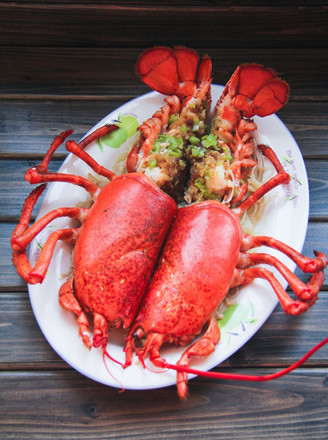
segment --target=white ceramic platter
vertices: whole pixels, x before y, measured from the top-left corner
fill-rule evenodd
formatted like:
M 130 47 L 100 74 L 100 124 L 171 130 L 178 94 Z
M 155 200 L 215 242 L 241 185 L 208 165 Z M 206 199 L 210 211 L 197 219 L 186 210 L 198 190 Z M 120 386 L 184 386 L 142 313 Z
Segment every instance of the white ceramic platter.
M 106 369 L 103 361 L 101 348 L 93 348 L 89 351 L 84 345 L 79 335 L 75 316 L 61 307 L 58 301 L 58 291 L 69 272 L 72 247 L 62 243 L 58 243 L 46 277 L 42 285 L 29 286 L 30 299 L 36 319 L 44 335 L 52 347 L 65 361 L 82 374 L 98 382 L 115 387 L 129 389 L 147 389 L 163 387 L 174 384 L 176 373 L 172 371 L 156 373 L 143 368 L 135 357 L 132 365 L 124 370 L 112 361 L 107 360 L 107 366 L 111 373 Z M 254 118 L 258 126 L 257 141 L 271 146 L 292 178 L 290 183 L 274 190 L 274 198 L 270 200 L 260 221 L 257 225 L 254 234 L 272 236 L 290 245 L 301 252 L 305 237 L 308 221 L 309 197 L 307 176 L 301 153 L 294 139 L 286 127 L 276 115 L 263 118 Z M 222 337 L 214 353 L 205 359 L 193 360 L 192 367 L 204 370 L 208 370 L 221 363 L 246 343 L 263 324 L 277 305 L 276 295 L 265 280 L 257 280 L 250 285 L 240 289 L 234 305 L 228 308 L 221 324 Z M 135 137 L 132 133 L 138 124 L 149 118 L 155 111 L 163 105 L 163 97 L 155 92 L 151 92 L 125 104 L 107 116 L 91 130 L 118 119 L 122 120 L 122 129 L 118 138 L 109 146 L 102 142 L 95 142 L 87 147 L 87 151 L 101 164 L 111 169 L 122 159 L 131 146 Z M 88 194 L 82 189 L 66 183 L 55 183 L 50 185 L 39 213 L 38 217 L 56 208 L 64 206 L 74 206 L 86 200 Z M 53 230 L 72 225 L 69 219 L 59 219 L 52 222 L 33 242 L 30 249 L 30 261 L 34 263 L 44 242 Z M 74 156 L 69 155 L 59 172 L 77 174 L 87 177 L 89 173 L 94 174 L 90 168 Z M 107 349 L 113 357 L 124 363 L 123 347 L 125 335 L 116 331 L 111 333 Z M 185 348 L 173 346 L 164 346 L 161 351 L 163 357 L 170 363 L 176 363 Z M 270 250 L 268 252 L 279 257 L 291 270 L 295 270 L 295 264 L 276 251 Z M 223 89 L 223 86 L 212 85 L 213 104 L 218 99 Z M 285 288 L 288 284 L 277 274 Z

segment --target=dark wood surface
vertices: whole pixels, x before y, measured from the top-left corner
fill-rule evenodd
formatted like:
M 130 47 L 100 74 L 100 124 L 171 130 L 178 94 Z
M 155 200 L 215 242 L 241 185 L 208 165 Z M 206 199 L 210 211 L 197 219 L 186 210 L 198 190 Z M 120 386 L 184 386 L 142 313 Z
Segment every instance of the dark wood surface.
M 97 122 L 120 105 L 149 90 L 133 72 L 136 59 L 142 50 L 153 45 L 185 45 L 209 54 L 213 61 L 214 83 L 224 84 L 239 63 L 254 61 L 274 68 L 291 85 L 290 101 L 278 114 L 294 136 L 303 154 L 309 178 L 310 200 L 310 219 L 303 252 L 310 256 L 314 248 L 328 252 L 328 199 L 327 195 L 328 137 L 328 60 L 327 3 L 322 1 L 161 1 L 157 2 L 135 1 L 118 2 L 49 0 L 41 2 L 0 2 L 0 276 L 0 439 L 7 439 L 256 439 L 328 439 L 328 349 L 323 347 L 302 368 L 276 381 L 261 383 L 226 382 L 200 378 L 189 381 L 190 393 L 187 402 L 180 402 L 174 387 L 148 391 L 126 391 L 120 394 L 117 390 L 91 381 L 70 368 L 51 348 L 40 331 L 30 306 L 26 283 L 20 279 L 12 265 L 9 239 L 30 188 L 23 178 L 25 170 L 40 160 L 55 135 L 67 128 L 74 128 L 76 141 Z M 219 368 L 247 374 L 267 374 L 289 365 L 327 335 L 328 284 L 326 279 L 318 300 L 311 310 L 299 317 L 286 316 L 279 306 L 255 336 Z M 60 149 L 51 164 L 51 169 L 57 170 L 66 153 Z

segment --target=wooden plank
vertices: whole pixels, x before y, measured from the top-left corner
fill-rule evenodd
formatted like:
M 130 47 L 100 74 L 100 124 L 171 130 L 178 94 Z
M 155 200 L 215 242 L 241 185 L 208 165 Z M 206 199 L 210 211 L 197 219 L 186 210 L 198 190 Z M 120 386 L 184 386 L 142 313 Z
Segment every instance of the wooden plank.
M 14 216 L 19 217 L 24 201 L 28 195 L 36 185 L 32 185 L 25 181 L 24 178 L 25 172 L 30 168 L 38 164 L 35 160 L 25 160 L 21 161 L 9 160 L 0 161 L 0 209 L 1 215 L 5 214 L 7 218 Z M 62 162 L 54 160 L 50 162 L 48 169 L 50 171 L 57 171 Z M 42 195 L 35 206 L 35 213 L 37 213 L 43 198 Z
M 27 169 L 37 164 L 37 161 L 27 160 L 2 160 L 0 163 L 0 211 L 2 216 L 5 211 L 6 219 L 17 218 L 20 214 L 21 209 L 25 199 L 33 187 L 24 180 L 24 175 Z M 325 194 L 327 194 L 327 165 L 326 161 L 316 160 L 306 160 L 305 163 L 308 175 L 310 194 L 310 210 L 312 219 L 328 218 L 328 214 Z M 60 167 L 61 161 L 51 161 L 49 170 L 55 171 Z
M 325 324 L 328 311 L 328 295 L 323 291 L 319 298 L 312 308 L 308 310 L 306 314 L 296 317 L 286 315 L 279 305 L 258 332 L 246 344 L 219 367 L 226 368 L 233 367 L 237 368 L 266 366 L 272 368 L 282 368 L 295 362 L 326 336 Z M 64 369 L 70 368 L 55 352 L 50 346 L 41 332 L 33 314 L 27 293 L 9 293 L 1 292 L 0 297 L 0 304 L 2 312 L 0 316 L 0 370 L 35 370 L 59 368 Z M 328 350 L 323 348 L 307 361 L 307 366 L 325 367 L 328 363 Z M 233 333 L 242 332 L 242 326 Z M 237 338 L 235 334 L 230 338 Z
M 21 157 L 32 158 L 36 156 L 40 159 L 49 147 L 55 135 L 68 128 L 74 128 L 75 131 L 71 138 L 77 141 L 94 125 L 108 114 L 124 104 L 127 100 L 113 100 L 109 98 L 105 100 L 90 99 L 83 101 L 76 99 L 50 100 L 27 100 L 23 99 L 7 100 L 0 100 L 0 112 L 3 116 L 0 137 L 0 157 Z M 328 130 L 326 122 L 326 114 L 328 114 L 328 102 L 296 102 L 290 101 L 278 113 L 279 118 L 288 127 L 299 146 L 304 157 L 319 157 L 328 159 L 328 148 L 327 144 Z M 65 150 L 63 146 L 56 154 L 62 156 Z
M 179 0 L 179 6 L 196 6 L 211 7 L 215 3 L 216 6 L 227 7 L 236 6 L 242 4 L 245 6 L 250 6 L 254 7 L 262 5 L 263 7 L 263 0 L 215 0 L 215 2 L 212 0 Z M 54 5 L 77 4 L 83 4 L 87 5 L 94 4 L 100 5 L 114 3 L 107 0 L 98 0 L 92 3 L 88 0 L 36 0 L 32 3 L 49 3 Z M 322 0 L 289 0 L 288 5 L 296 7 L 313 6 L 311 7 L 317 6 L 322 7 Z M 149 2 L 146 0 L 125 0 L 120 3 L 126 7 L 145 7 L 149 6 Z M 165 6 L 169 5 L 173 6 L 177 6 L 176 0 L 157 0 L 156 5 L 159 6 Z M 285 6 L 286 2 L 283 0 L 266 0 L 266 6 Z M 27 0 L 18 0 L 16 3 L 28 4 L 32 2 Z M 2 0 L 2 3 L 11 3 L 11 0 Z
M 198 378 L 191 381 L 189 396 L 187 402 L 180 402 L 173 387 L 158 390 L 117 392 L 118 390 L 94 383 L 71 371 L 28 373 L 24 372 L 10 373 L 1 373 L 1 388 L 0 419 L 4 438 L 13 438 L 17 440 L 48 439 L 54 438 L 87 440 L 103 438 L 110 439 L 138 439 L 151 440 L 155 437 L 169 439 L 228 439 L 232 434 L 234 439 L 250 440 L 255 438 L 260 440 L 281 439 L 291 440 L 308 438 L 322 440 L 327 438 L 328 399 L 326 375 L 326 371 L 318 369 L 300 370 L 274 382 L 267 382 L 258 384 L 217 382 Z M 256 370 L 257 374 L 268 370 Z M 245 370 L 246 374 L 254 371 Z
M 71 46 L 84 47 L 91 46 L 106 47 L 110 46 L 123 47 L 147 47 L 150 41 L 154 41 L 154 35 L 157 44 L 169 45 L 173 44 L 192 45 L 198 47 L 217 47 L 219 41 L 220 47 L 265 47 L 294 48 L 325 47 L 327 34 L 327 17 L 324 6 L 298 8 L 294 6 L 243 6 L 226 7 L 213 5 L 206 8 L 201 5 L 185 7 L 177 4 L 161 5 L 128 6 L 117 4 L 94 4 L 84 5 L 68 4 L 18 3 L 0 3 L 0 44 L 14 46 L 23 44 L 33 46 Z M 208 32 L 208 29 L 215 29 L 215 32 Z
M 135 63 L 142 50 L 141 48 L 113 48 L 109 45 L 103 48 L 73 47 L 26 47 L 19 45 L 15 47 L 5 46 L 0 48 L 1 69 L 0 74 L 0 96 L 6 96 L 11 97 L 18 94 L 37 96 L 44 100 L 46 95 L 64 97 L 75 95 L 84 95 L 84 101 L 88 95 L 96 95 L 106 99 L 110 96 L 128 99 L 149 91 L 148 87 L 142 84 L 135 73 Z M 287 45 L 279 49 L 269 48 L 235 48 L 230 45 L 228 49 L 221 45 L 215 44 L 213 49 L 209 44 L 199 50 L 200 56 L 207 52 L 213 63 L 213 83 L 220 84 L 226 83 L 238 65 L 244 62 L 256 62 L 275 69 L 290 85 L 291 89 L 290 100 L 308 99 L 327 99 L 328 93 L 326 77 L 326 67 L 328 63 L 328 50 L 317 46 L 311 49 L 289 49 Z M 191 40 L 185 43 L 189 47 L 200 47 Z M 181 44 L 180 39 L 176 39 L 172 44 Z M 165 41 L 165 45 L 170 45 L 170 41 Z M 152 46 L 148 41 L 146 47 Z M 229 30 L 230 39 L 232 34 Z
M 109 99 L 104 101 L 88 100 L 83 102 L 79 100 L 66 100 L 62 101 L 50 100 L 43 101 L 33 100 L 0 100 L 0 114 L 3 114 L 3 128 L 0 134 L 0 157 L 18 157 L 23 154 L 26 158 L 36 156 L 40 159 L 46 152 L 49 148 L 55 136 L 65 130 L 73 128 L 75 132 L 69 138 L 79 141 L 91 128 L 108 114 L 115 110 L 126 102 L 126 100 L 113 100 Z M 55 154 L 55 157 L 66 155 L 65 146 L 61 146 Z
M 327 205 L 327 197 L 324 196 L 327 194 L 327 162 L 325 161 L 306 160 L 305 164 L 308 176 L 309 183 L 310 199 L 310 214 L 312 219 L 320 217 L 326 217 L 326 214 L 324 206 Z

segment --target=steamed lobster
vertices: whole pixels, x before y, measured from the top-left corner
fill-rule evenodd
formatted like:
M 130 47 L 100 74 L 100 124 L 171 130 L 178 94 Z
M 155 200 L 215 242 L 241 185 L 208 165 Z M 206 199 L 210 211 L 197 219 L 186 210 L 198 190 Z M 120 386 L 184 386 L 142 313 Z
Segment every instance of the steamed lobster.
M 69 130 L 56 138 L 41 164 L 28 170 L 25 177 L 30 183 L 67 182 L 80 186 L 90 193 L 94 203 L 91 208 L 60 208 L 47 214 L 29 228 L 32 209 L 46 185 L 38 186 L 26 200 L 19 223 L 12 236 L 13 260 L 19 274 L 30 284 L 43 282 L 57 241 L 61 240 L 75 244 L 73 273 L 60 289 L 59 300 L 64 308 L 76 314 L 81 337 L 87 347 L 91 347 L 89 324 L 86 312 L 92 313 L 94 322 L 93 345 L 102 347 L 104 356 L 107 355 L 108 326 L 129 329 L 126 346 L 126 366 L 130 365 L 134 349 L 142 363 L 147 353 L 156 366 L 178 369 L 178 391 L 183 399 L 186 395 L 186 385 L 189 360 L 194 356 L 211 354 L 219 338 L 219 330 L 213 315 L 230 287 L 249 283 L 255 278 L 265 278 L 270 282 L 286 312 L 294 314 L 303 312 L 314 303 L 324 278 L 323 271 L 327 264 L 327 257 L 319 252 L 314 259 L 307 258 L 273 238 L 246 236 L 242 234 L 238 220 L 242 213 L 257 202 L 265 193 L 290 180 L 270 147 L 260 146 L 262 153 L 270 159 L 278 174 L 242 201 L 239 197 L 235 208 L 229 209 L 231 202 L 225 203 L 213 200 L 177 209 L 176 203 L 158 187 L 144 171 L 151 166 L 150 158 L 155 140 L 169 126 L 173 139 L 182 139 L 182 147 L 177 149 L 186 164 L 192 162 L 189 145 L 192 137 L 202 139 L 208 114 L 211 63 L 205 56 L 196 74 L 198 60 L 193 51 L 181 49 L 167 52 L 167 48 L 160 48 L 154 60 L 150 49 L 138 62 L 139 71 L 152 87 L 156 86 L 161 93 L 176 94 L 166 99 L 167 105 L 140 127 L 140 141 L 134 145 L 127 161 L 128 174 L 119 176 L 98 164 L 84 149 L 92 141 L 115 130 L 117 125 L 104 126 L 80 142 L 66 141 L 66 148 L 90 166 L 97 173 L 110 181 L 102 188 L 80 176 L 48 172 L 48 164 L 54 152 L 71 133 Z M 57 230 L 48 238 L 34 267 L 28 262 L 26 247 L 49 222 L 64 215 L 80 222 L 80 227 Z M 249 253 L 245 251 L 261 245 L 266 245 L 282 251 L 298 264 L 302 271 L 314 274 L 307 286 L 303 284 L 278 260 L 266 254 Z M 168 364 L 158 353 L 163 342 L 190 343 L 207 323 L 208 328 L 200 340 L 186 350 L 177 366 Z M 293 301 L 269 271 L 259 267 L 250 267 L 263 262 L 276 267 L 286 278 L 299 298 Z M 231 145 L 238 130 L 232 129 L 232 139 L 225 141 L 235 160 L 242 162 Z M 174 184 L 160 186 L 176 197 L 175 188 L 180 187 L 180 174 Z M 158 75 L 157 63 L 168 65 L 167 75 Z M 146 339 L 144 347 L 137 349 L 137 339 Z M 238 126 L 245 121 L 240 109 Z M 163 253 L 158 260 L 159 252 L 164 243 Z M 158 266 L 151 279 L 151 275 L 159 260 Z M 167 87 L 168 77 L 172 88 Z M 210 269 L 207 261 L 213 262 Z

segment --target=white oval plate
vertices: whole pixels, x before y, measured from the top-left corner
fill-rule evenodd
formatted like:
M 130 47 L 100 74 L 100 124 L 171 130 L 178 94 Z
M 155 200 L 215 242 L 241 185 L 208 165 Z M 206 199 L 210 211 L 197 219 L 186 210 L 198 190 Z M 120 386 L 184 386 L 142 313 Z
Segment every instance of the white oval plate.
M 175 371 L 153 372 L 143 368 L 135 357 L 132 365 L 124 370 L 112 361 L 106 360 L 110 375 L 103 362 L 101 349 L 93 348 L 89 351 L 84 345 L 79 335 L 75 316 L 61 307 L 58 301 L 58 292 L 69 271 L 72 247 L 58 242 L 46 277 L 42 285 L 29 285 L 30 300 L 36 319 L 45 337 L 53 348 L 65 361 L 82 374 L 98 382 L 115 387 L 130 389 L 149 389 L 163 387 L 174 384 L 176 375 Z M 269 235 L 287 243 L 298 251 L 302 250 L 308 222 L 309 203 L 308 180 L 302 156 L 294 139 L 286 127 L 277 116 L 273 115 L 263 119 L 255 118 L 258 127 L 257 140 L 272 147 L 292 178 L 289 184 L 275 189 L 275 196 L 268 204 L 262 217 L 255 230 L 255 235 Z M 268 318 L 277 304 L 277 299 L 273 291 L 265 280 L 256 280 L 251 285 L 241 288 L 235 300 L 235 305 L 228 308 L 221 326 L 222 337 L 213 354 L 204 359 L 192 360 L 192 367 L 204 370 L 208 370 L 218 365 L 246 343 Z M 134 116 L 140 123 L 149 118 L 163 103 L 163 96 L 155 92 L 151 92 L 125 104 L 99 122 L 90 132 L 104 124 L 128 115 Z M 54 183 L 50 185 L 39 213 L 38 217 L 60 206 L 73 206 L 85 200 L 88 194 L 82 189 L 66 183 Z M 118 148 L 101 146 L 96 142 L 87 147 L 87 151 L 103 165 L 111 169 L 116 162 L 125 155 L 133 143 L 134 134 Z M 69 219 L 59 219 L 52 222 L 31 244 L 30 259 L 33 264 L 39 253 L 40 247 L 53 230 L 72 225 Z M 60 172 L 79 174 L 87 177 L 88 173 L 95 174 L 81 161 L 70 154 L 61 167 Z M 115 331 L 110 333 L 110 339 L 107 349 L 114 358 L 124 362 L 123 350 L 125 334 Z M 176 363 L 186 347 L 166 346 L 161 349 L 162 356 L 170 363 Z M 293 271 L 296 265 L 275 250 L 264 250 L 277 256 Z M 213 104 L 218 99 L 223 89 L 223 86 L 212 85 Z M 283 285 L 287 288 L 287 283 L 277 274 Z M 157 369 L 148 364 L 153 371 Z

